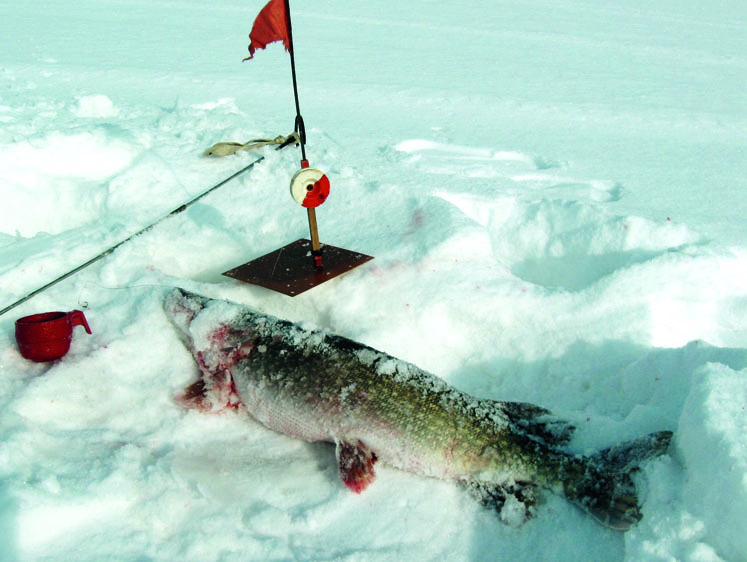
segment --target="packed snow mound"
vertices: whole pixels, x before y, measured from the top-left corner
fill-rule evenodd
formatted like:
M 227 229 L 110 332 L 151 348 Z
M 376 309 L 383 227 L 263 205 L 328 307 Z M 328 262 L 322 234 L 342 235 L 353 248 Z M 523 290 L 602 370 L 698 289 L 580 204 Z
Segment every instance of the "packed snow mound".
M 695 244 L 700 240 L 700 236 L 691 232 L 683 225 L 673 225 L 669 220 L 658 223 L 641 217 L 612 215 L 599 205 L 559 199 L 547 199 L 540 201 L 526 201 L 516 197 L 489 198 L 446 193 L 442 197 L 485 227 L 490 237 L 495 259 L 509 267 L 516 276 L 538 285 L 576 290 L 584 289 L 613 272 Z
M 744 507 L 747 503 L 747 444 L 744 438 L 747 431 L 747 370 L 734 370 L 723 364 L 710 363 L 698 371 L 696 380 L 685 404 L 678 428 L 679 446 L 687 471 L 683 494 L 684 503 L 688 511 L 704 522 L 701 541 L 711 545 L 728 560 L 738 560 L 744 552 L 744 539 L 747 535 L 747 521 L 744 516 Z M 712 473 L 712 465 L 720 467 L 717 474 Z M 729 521 L 728 530 L 723 521 Z
M 106 181 L 127 167 L 141 150 L 136 144 L 123 139 L 116 133 L 103 127 L 76 131 L 54 131 L 0 148 L 0 178 L 15 194 L 0 207 L 0 222 L 4 233 L 30 237 L 42 232 L 54 234 L 85 224 L 92 216 L 101 215 L 106 211 L 108 192 Z

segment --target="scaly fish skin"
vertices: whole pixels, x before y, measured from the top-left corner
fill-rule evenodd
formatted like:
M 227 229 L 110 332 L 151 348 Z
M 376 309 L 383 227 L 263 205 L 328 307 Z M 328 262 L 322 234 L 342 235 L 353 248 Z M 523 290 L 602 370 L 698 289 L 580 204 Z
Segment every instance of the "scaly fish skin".
M 243 409 L 268 428 L 309 441 L 336 442 L 339 472 L 345 485 L 360 493 L 374 478 L 373 464 L 377 461 L 426 476 L 463 481 L 482 501 L 500 509 L 510 495 L 526 506 L 526 518 L 532 514 L 536 487 L 548 488 L 567 497 L 609 527 L 624 530 L 641 518 L 630 472 L 642 461 L 665 451 L 672 434 L 664 431 L 590 458 L 569 454 L 562 449 L 571 436 L 573 426 L 535 405 L 474 398 L 415 366 L 354 341 L 318 330 L 307 330 L 295 324 L 227 303 L 211 300 L 176 288 L 167 298 L 165 307 L 199 364 L 203 377 L 181 398 L 182 403 L 214 412 L 226 406 Z

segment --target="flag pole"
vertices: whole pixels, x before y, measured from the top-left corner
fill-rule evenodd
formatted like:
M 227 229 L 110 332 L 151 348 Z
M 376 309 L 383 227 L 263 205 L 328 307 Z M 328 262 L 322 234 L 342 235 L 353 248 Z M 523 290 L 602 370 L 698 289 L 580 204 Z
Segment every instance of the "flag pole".
M 306 138 L 304 121 L 301 115 L 295 66 L 294 49 L 291 18 L 290 11 L 290 0 L 284 0 L 289 44 L 289 50 L 296 114 L 294 129 L 299 135 L 302 159 L 301 164 L 302 168 L 307 168 L 309 164 L 306 156 L 305 147 Z M 310 234 L 313 260 L 316 268 L 322 268 L 322 253 L 315 210 L 313 207 L 308 207 L 307 212 Z
M 302 155 L 302 160 L 306 162 L 305 145 L 305 128 L 302 116 L 301 117 L 295 65 L 291 18 L 290 11 L 290 4 L 289 0 L 284 0 L 285 6 L 286 21 L 288 34 L 290 60 L 294 95 L 296 111 L 296 115 L 294 129 L 299 135 Z

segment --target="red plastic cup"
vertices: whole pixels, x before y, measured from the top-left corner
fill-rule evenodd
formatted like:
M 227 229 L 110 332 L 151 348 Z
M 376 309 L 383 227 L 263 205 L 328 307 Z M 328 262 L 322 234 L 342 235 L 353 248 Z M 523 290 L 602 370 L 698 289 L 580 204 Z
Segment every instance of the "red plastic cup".
M 27 359 L 37 362 L 44 362 L 58 359 L 62 357 L 69 351 L 74 326 L 83 326 L 88 334 L 92 332 L 82 311 L 78 310 L 67 312 L 49 312 L 31 315 L 15 320 L 15 333 L 17 345 L 22 356 Z

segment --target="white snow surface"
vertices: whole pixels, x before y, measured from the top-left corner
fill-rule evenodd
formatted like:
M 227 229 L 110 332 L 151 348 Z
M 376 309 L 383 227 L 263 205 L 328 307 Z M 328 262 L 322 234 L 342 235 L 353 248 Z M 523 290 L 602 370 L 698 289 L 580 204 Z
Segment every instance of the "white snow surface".
M 747 132 L 747 8 L 742 0 L 589 2 L 585 0 L 479 2 L 292 0 L 300 101 L 308 132 L 307 157 L 331 179 L 331 196 L 317 214 L 322 241 L 376 256 L 371 263 L 293 299 L 221 276 L 221 272 L 307 235 L 306 213 L 288 195 L 289 179 L 299 167 L 299 149 L 263 150 L 219 159 L 200 157 L 213 143 L 289 134 L 295 117 L 288 56 L 277 43 L 242 65 L 252 23 L 265 0 L 79 0 L 75 2 L 0 2 L 0 309 L 79 265 L 264 155 L 256 167 L 92 265 L 0 317 L 0 560 L 655 560 L 747 560 Z M 338 481 L 332 446 L 292 440 L 233 413 L 208 415 L 182 409 L 172 398 L 196 377 L 196 365 L 163 314 L 162 296 L 174 286 L 252 306 L 263 312 L 336 332 L 410 361 L 477 397 L 534 402 L 578 424 L 575 451 L 588 452 L 659 429 L 675 431 L 671 454 L 649 463 L 640 474 L 644 519 L 625 535 L 605 529 L 560 497 L 547 493 L 536 518 L 518 528 L 505 525 L 452 484 L 377 465 L 377 480 L 361 495 L 352 494 Z M 14 341 L 14 319 L 37 311 L 84 309 L 94 334 L 77 328 L 70 353 L 56 363 L 36 364 L 21 358 Z

